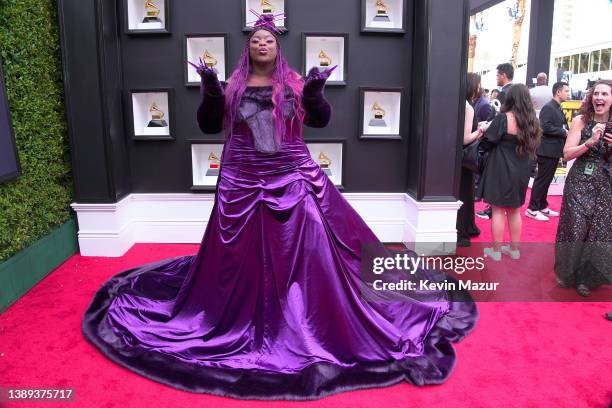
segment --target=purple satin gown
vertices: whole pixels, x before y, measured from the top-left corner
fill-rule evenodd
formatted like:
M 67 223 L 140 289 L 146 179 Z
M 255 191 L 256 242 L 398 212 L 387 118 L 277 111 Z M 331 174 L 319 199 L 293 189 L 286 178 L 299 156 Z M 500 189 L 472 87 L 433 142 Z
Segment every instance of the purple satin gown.
M 477 307 L 468 297 L 456 302 L 447 292 L 430 293 L 428 302 L 407 297 L 393 302 L 370 301 L 364 296 L 360 268 L 363 244 L 382 254 L 386 249 L 311 157 L 304 141 L 283 142 L 274 153 L 261 151 L 276 147 L 268 127 L 258 128 L 247 108 L 224 148 L 214 206 L 198 254 L 159 261 L 119 273 L 105 283 L 96 294 L 83 319 L 84 336 L 112 360 L 150 379 L 189 391 L 248 399 L 313 399 L 348 390 L 391 385 L 405 380 L 417 385 L 441 383 L 447 379 L 456 361 L 451 341 L 459 341 L 476 325 Z M 269 114 L 271 88 L 247 87 L 244 98 L 259 106 L 260 119 Z M 419 271 L 420 276 L 448 278 L 434 271 Z

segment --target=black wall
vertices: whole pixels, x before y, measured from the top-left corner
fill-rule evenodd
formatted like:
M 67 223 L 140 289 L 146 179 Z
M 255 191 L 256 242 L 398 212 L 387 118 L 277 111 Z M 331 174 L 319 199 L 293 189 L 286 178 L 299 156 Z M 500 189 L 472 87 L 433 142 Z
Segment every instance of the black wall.
M 526 81 L 529 86 L 533 85 L 531 80 L 536 77 L 538 73 L 543 72 L 548 74 L 550 66 L 550 62 L 555 0 L 532 0 L 529 36 L 529 42 L 527 72 Z M 549 79 L 549 85 L 554 84 L 556 78 Z
M 73 0 L 67 1 L 59 0 L 58 11 L 62 49 L 62 57 L 68 128 L 70 137 L 73 174 L 75 185 L 75 199 L 79 202 L 115 202 L 130 193 L 131 183 L 122 114 L 122 96 L 121 61 L 119 57 L 119 43 L 114 1 L 98 0 L 79 1 Z
M 229 33 L 229 62 L 232 69 L 247 39 L 242 31 L 240 1 L 208 2 L 193 0 L 170 1 L 170 35 L 138 36 L 124 34 L 122 0 L 59 0 L 69 120 L 76 177 L 76 200 L 80 202 L 114 202 L 130 192 L 189 192 L 192 184 L 189 139 L 219 139 L 222 135 L 203 135 L 197 126 L 195 114 L 199 101 L 199 89 L 184 87 L 184 33 Z M 457 187 L 458 157 L 464 92 L 467 1 L 425 0 L 408 0 L 404 35 L 360 34 L 360 8 L 357 0 L 287 0 L 289 32 L 280 40 L 284 54 L 295 69 L 300 69 L 302 50 L 301 32 L 329 32 L 348 33 L 348 85 L 344 87 L 327 87 L 326 93 L 334 108 L 334 118 L 326 129 L 305 129 L 304 138 L 346 138 L 344 184 L 346 192 L 408 192 L 421 200 L 455 200 Z M 175 141 L 135 141 L 131 139 L 122 93 L 132 88 L 174 88 Z M 385 140 L 359 140 L 359 86 L 403 87 L 401 141 Z
M 420 201 L 454 201 L 458 194 L 458 187 L 465 101 L 469 4 L 465 1 L 428 0 L 415 2 L 415 19 L 425 23 L 416 27 L 414 35 L 415 48 L 413 78 L 415 78 L 413 89 L 413 101 L 408 168 L 407 191 Z
M 470 0 L 470 15 L 480 12 L 493 6 L 505 0 Z

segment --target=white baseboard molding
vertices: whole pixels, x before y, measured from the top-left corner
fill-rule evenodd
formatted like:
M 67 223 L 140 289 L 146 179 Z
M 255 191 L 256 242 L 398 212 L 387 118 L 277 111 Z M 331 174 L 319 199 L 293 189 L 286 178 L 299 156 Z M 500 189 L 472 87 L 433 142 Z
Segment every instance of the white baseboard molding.
M 70 206 L 76 211 L 79 224 L 78 236 L 81 256 L 121 257 L 136 243 L 201 243 L 206 226 L 214 204 L 214 194 L 131 194 L 119 202 L 112 204 L 86 204 L 74 203 Z M 416 247 L 417 252 L 429 252 L 430 243 L 441 243 L 436 246 L 436 251 L 454 252 L 456 240 L 456 214 L 461 202 L 418 202 L 405 193 L 347 193 L 343 195 L 382 242 L 423 243 L 423 251 Z

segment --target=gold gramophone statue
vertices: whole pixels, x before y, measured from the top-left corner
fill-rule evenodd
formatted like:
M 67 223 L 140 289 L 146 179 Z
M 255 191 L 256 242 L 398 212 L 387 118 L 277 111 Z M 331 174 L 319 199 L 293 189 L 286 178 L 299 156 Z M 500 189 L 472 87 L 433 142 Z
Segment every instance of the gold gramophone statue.
M 203 59 L 206 66 L 210 68 L 214 67 L 218 62 L 216 58 L 214 58 L 212 54 L 207 50 L 206 49 L 203 55 Z
M 390 22 L 390 19 L 388 13 L 388 6 L 381 0 L 377 0 L 376 3 L 376 9 L 377 11 L 375 16 L 373 19 L 374 22 Z
M 369 122 L 369 126 L 383 127 L 387 126 L 386 122 L 384 118 L 386 114 L 385 110 L 376 102 L 375 101 L 372 107 L 373 117 Z
M 331 65 L 332 61 L 331 57 L 330 57 L 322 50 L 321 50 L 318 56 L 319 60 L 319 71 L 322 72 L 327 69 Z
M 152 119 L 148 122 L 147 127 L 166 127 L 168 126 L 167 122 L 163 119 L 165 115 L 163 111 L 160 110 L 154 101 L 150 106 L 149 111 L 151 114 Z
M 331 165 L 332 161 L 326 156 L 324 152 L 321 152 L 318 157 L 317 163 L 319 164 L 323 172 L 329 176 L 332 176 L 331 167 Z
M 217 176 L 219 175 L 220 167 L 220 160 L 215 153 L 211 152 L 208 157 L 209 165 L 208 169 L 206 173 L 206 176 Z
M 147 0 L 144 5 L 145 12 L 145 16 L 142 22 L 145 23 L 163 23 L 159 17 L 160 12 L 160 8 L 151 0 Z
M 262 10 L 262 14 L 273 14 L 274 10 L 274 8 L 270 2 L 268 1 L 270 0 L 261 0 L 261 3 L 260 3 Z

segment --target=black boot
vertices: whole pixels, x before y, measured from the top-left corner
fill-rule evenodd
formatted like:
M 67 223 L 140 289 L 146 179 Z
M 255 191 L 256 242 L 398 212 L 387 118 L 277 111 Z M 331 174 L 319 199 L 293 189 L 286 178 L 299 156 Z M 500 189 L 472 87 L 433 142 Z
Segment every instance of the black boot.
M 470 247 L 471 245 L 470 238 L 468 237 L 458 237 L 457 240 L 457 246 L 460 247 Z

